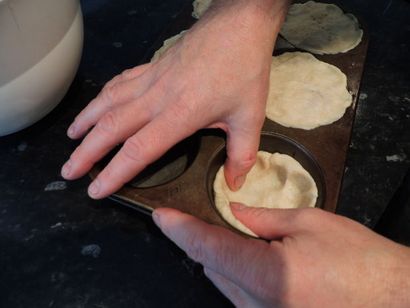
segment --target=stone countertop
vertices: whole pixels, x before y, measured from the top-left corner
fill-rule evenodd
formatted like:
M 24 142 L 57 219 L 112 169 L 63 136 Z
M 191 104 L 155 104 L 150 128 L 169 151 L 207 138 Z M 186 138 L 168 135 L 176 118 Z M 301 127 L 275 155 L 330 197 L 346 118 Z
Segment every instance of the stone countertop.
M 26 130 L 0 139 L 0 267 L 0 307 L 162 307 L 188 307 L 231 306 L 203 275 L 201 267 L 189 259 L 159 232 L 149 217 L 123 207 L 109 200 L 93 201 L 86 196 L 88 177 L 68 183 L 59 176 L 60 168 L 77 144 L 65 137 L 65 131 L 75 116 L 99 91 L 108 80 L 125 69 L 137 65 L 162 31 L 187 1 L 132 0 L 82 0 L 85 25 L 85 43 L 82 63 L 76 78 L 67 95 L 57 108 L 43 120 Z M 403 0 L 362 0 L 335 1 L 364 19 L 370 32 L 370 45 L 346 168 L 345 178 L 338 212 L 369 226 L 374 226 L 400 184 L 410 164 L 410 22 L 410 3 Z

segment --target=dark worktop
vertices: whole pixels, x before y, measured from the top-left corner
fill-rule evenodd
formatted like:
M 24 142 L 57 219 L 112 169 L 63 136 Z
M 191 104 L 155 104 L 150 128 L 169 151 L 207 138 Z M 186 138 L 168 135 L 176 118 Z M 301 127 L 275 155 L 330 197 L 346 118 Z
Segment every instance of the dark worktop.
M 139 63 L 150 46 L 187 1 L 183 0 L 82 0 L 85 28 L 85 43 L 82 63 L 76 78 L 64 100 L 50 115 L 35 125 L 19 133 L 0 139 L 0 307 L 161 307 L 210 307 L 229 306 L 228 302 L 205 278 L 199 265 L 195 264 L 162 235 L 147 216 L 125 208 L 109 200 L 93 201 L 86 196 L 87 178 L 71 182 L 63 181 L 59 174 L 60 168 L 77 144 L 65 137 L 65 132 L 74 117 L 98 92 L 106 81 L 116 74 Z M 410 164 L 410 9 L 410 3 L 403 0 L 346 0 L 336 1 L 366 20 L 370 35 L 370 44 L 357 113 L 338 212 L 371 227 L 375 225 L 399 186 Z

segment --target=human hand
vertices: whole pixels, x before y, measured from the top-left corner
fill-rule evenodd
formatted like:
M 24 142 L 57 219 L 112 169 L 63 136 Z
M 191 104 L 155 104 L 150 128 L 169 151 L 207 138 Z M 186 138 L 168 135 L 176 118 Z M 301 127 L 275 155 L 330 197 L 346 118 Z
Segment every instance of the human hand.
M 62 176 L 67 179 L 75 179 L 84 175 L 117 144 L 125 142 L 121 149 L 88 188 L 91 198 L 102 198 L 116 191 L 152 162 L 160 157 L 175 144 L 202 128 L 222 128 L 227 134 L 227 160 L 225 164 L 225 174 L 228 185 L 234 191 L 244 183 L 246 174 L 254 164 L 259 143 L 260 132 L 264 118 L 272 49 L 284 13 L 286 0 L 265 1 L 225 1 L 231 5 L 217 5 L 186 33 L 182 39 L 159 60 L 124 72 L 109 82 L 100 93 L 76 118 L 68 131 L 68 136 L 74 139 L 86 136 L 80 146 L 74 151 L 62 170 Z M 269 12 L 262 10 L 259 2 L 276 3 Z
M 317 209 L 274 209 L 250 208 L 237 204 L 231 206 L 234 215 L 257 235 L 270 241 L 243 238 L 224 228 L 210 225 L 176 210 L 166 208 L 155 210 L 153 214 L 154 220 L 164 233 L 193 259 L 203 265 L 205 273 L 218 289 L 238 307 L 271 307 L 275 306 L 302 307 L 408 307 L 410 303 L 410 249 L 399 245 L 374 233 L 365 227 L 349 219 Z

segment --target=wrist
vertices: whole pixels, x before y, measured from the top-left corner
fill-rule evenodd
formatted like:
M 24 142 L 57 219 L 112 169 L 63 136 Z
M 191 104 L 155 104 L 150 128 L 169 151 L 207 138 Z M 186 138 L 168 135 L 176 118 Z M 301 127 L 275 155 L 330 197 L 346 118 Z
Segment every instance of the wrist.
M 219 34 L 225 41 L 231 41 L 236 39 L 241 42 L 241 45 L 256 48 L 265 55 L 271 57 L 274 45 L 281 26 L 285 18 L 290 0 L 213 0 L 212 5 L 200 20 L 194 25 L 193 30 L 195 31 L 201 28 L 206 29 L 208 34 L 213 30 Z
M 226 10 L 233 9 L 238 12 L 245 12 L 249 13 L 257 18 L 265 18 L 277 21 L 277 17 L 284 17 L 286 14 L 289 6 L 292 0 L 213 0 L 213 1 L 209 10 L 211 12 L 222 10 Z
M 291 0 L 214 0 L 210 9 L 210 13 L 224 11 L 231 11 L 239 17 L 245 22 L 266 28 L 272 29 L 278 32 L 285 19 Z

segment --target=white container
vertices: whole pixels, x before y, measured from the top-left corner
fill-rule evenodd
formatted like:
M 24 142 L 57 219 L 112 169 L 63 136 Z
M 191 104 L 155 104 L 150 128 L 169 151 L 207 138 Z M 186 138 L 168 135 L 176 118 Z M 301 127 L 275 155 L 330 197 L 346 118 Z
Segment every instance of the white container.
M 0 0 L 0 137 L 20 130 L 39 120 L 47 114 L 59 103 L 66 93 L 76 73 L 80 61 L 83 42 L 83 28 L 81 8 L 78 0 Z

